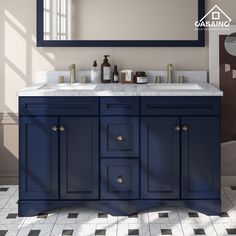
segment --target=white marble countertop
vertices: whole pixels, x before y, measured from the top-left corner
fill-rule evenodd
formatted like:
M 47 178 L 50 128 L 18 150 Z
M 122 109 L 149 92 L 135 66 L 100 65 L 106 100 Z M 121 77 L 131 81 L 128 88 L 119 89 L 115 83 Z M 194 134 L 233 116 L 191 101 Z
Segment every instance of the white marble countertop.
M 192 83 L 176 84 L 178 83 L 168 84 L 163 83 L 161 84 L 111 84 L 84 84 L 76 83 L 74 84 L 36 84 L 25 88 L 17 92 L 17 96 L 223 96 L 223 92 L 211 85 L 207 83 Z

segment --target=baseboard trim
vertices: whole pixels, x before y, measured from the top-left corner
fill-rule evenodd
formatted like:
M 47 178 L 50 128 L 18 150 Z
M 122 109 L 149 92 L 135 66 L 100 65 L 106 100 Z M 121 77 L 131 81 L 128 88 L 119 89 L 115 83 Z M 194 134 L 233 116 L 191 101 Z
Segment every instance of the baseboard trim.
M 221 176 L 221 186 L 236 186 L 236 176 Z
M 0 176 L 0 185 L 18 185 L 18 176 L 6 176 L 6 177 L 4 176 Z

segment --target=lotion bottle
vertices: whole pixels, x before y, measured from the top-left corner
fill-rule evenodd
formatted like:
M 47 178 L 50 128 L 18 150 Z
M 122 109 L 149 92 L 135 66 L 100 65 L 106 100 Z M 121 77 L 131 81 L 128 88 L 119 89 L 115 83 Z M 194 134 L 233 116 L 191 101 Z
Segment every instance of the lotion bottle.
M 104 83 L 110 83 L 111 81 L 111 66 L 108 60 L 109 55 L 104 55 L 104 59 L 102 64 L 101 65 L 101 82 Z
M 91 83 L 98 83 L 99 74 L 97 66 L 97 61 L 94 61 L 93 64 L 93 68 L 91 70 Z

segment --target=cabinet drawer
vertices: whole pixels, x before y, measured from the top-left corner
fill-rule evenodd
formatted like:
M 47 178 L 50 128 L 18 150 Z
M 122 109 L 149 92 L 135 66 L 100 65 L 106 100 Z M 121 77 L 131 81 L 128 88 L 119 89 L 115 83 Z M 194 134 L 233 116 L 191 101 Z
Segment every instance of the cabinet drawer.
M 101 199 L 138 199 L 139 195 L 139 167 L 138 160 L 122 159 L 103 159 L 101 163 Z
M 48 116 L 52 115 L 61 116 L 59 115 L 67 116 L 65 115 L 79 116 L 98 115 L 98 98 L 94 97 L 20 97 L 19 102 L 19 111 L 20 115 L 48 115 Z
M 104 97 L 106 98 L 101 98 L 101 115 L 138 115 L 139 113 L 139 98 L 137 97 Z
M 220 115 L 220 97 L 141 97 L 141 114 L 144 115 L 199 115 Z
M 139 157 L 139 117 L 102 117 L 101 120 L 101 157 Z

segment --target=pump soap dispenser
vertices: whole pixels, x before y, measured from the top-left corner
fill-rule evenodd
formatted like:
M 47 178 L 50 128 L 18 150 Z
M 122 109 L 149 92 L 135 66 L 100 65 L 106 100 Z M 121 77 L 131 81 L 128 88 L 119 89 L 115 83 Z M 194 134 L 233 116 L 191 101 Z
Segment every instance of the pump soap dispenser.
M 108 60 L 108 57 L 111 57 L 108 55 L 104 55 L 104 59 L 102 64 L 101 65 L 101 82 L 104 83 L 110 83 L 111 81 L 111 66 Z

